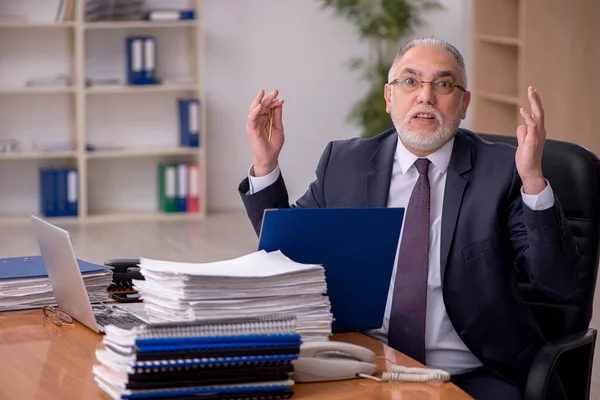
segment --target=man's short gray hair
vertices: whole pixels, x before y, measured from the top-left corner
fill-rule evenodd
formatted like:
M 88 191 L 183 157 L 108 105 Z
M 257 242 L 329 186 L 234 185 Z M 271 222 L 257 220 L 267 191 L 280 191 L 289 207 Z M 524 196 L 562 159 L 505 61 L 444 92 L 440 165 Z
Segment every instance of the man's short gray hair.
M 456 47 L 444 40 L 434 37 L 428 37 L 424 38 L 419 38 L 411 40 L 402 46 L 395 58 L 388 75 L 388 83 L 395 79 L 395 72 L 398 62 L 407 51 L 416 46 L 435 46 L 445 50 L 455 57 L 459 67 L 464 86 L 467 87 L 467 78 L 465 65 L 463 57 Z

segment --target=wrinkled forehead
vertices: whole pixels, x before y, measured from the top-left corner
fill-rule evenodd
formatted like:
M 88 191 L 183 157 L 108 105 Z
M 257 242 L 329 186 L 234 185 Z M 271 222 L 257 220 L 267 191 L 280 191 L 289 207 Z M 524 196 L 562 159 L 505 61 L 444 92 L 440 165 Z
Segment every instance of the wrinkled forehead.
M 416 46 L 405 53 L 398 62 L 397 67 L 395 72 L 397 77 L 408 74 L 417 76 L 424 79 L 428 79 L 436 77 L 452 77 L 458 80 L 460 76 L 460 69 L 458 63 L 453 55 L 445 50 L 435 46 Z

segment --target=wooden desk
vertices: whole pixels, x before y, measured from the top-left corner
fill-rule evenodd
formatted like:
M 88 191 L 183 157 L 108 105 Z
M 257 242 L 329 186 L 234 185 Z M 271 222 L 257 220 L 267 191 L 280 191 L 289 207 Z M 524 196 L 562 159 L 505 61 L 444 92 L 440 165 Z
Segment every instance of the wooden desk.
M 95 350 L 103 347 L 100 336 L 79 323 L 74 327 L 58 327 L 45 319 L 39 310 L 0 313 L 0 399 L 6 400 L 19 399 L 51 400 L 78 399 L 110 399 L 98 387 L 93 377 L 92 366 L 97 363 L 95 356 Z M 416 399 L 464 400 L 472 399 L 452 383 L 434 384 L 396 383 L 380 383 L 366 378 L 333 382 L 296 384 L 293 399 L 317 400 L 322 399 L 378 399 L 411 400 Z M 359 334 L 334 335 L 333 340 L 345 341 L 358 344 L 373 350 L 378 356 L 382 355 L 396 363 L 409 366 L 421 366 L 417 362 L 370 338 Z M 383 359 L 378 359 L 380 371 L 386 370 L 391 371 L 391 363 Z

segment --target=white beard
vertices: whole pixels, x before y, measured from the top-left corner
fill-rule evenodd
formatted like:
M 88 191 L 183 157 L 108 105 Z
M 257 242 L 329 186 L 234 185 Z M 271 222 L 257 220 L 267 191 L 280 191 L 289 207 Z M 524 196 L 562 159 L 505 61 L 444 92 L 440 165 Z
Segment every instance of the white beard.
M 396 130 L 404 144 L 409 147 L 422 151 L 433 151 L 439 149 L 455 135 L 460 123 L 460 117 L 461 111 L 459 108 L 454 118 L 446 122 L 437 109 L 430 105 L 426 106 L 416 106 L 407 114 L 406 118 L 402 121 L 395 117 L 395 113 L 393 109 L 391 115 Z M 424 112 L 434 115 L 438 123 L 436 130 L 426 135 L 411 131 L 409 125 L 414 115 Z

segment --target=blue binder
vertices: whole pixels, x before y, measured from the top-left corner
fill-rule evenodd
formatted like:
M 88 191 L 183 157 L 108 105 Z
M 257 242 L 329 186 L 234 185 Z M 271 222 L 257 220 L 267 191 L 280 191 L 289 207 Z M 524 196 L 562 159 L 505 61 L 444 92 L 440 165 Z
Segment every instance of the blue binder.
M 76 169 L 71 168 L 65 170 L 66 176 L 66 216 L 78 216 L 78 174 Z
M 129 36 L 126 38 L 127 58 L 127 76 L 129 85 L 147 85 L 156 83 L 156 51 L 155 38 L 151 36 Z
M 179 99 L 178 102 L 180 126 L 180 145 L 186 147 L 199 147 L 199 100 L 195 98 L 190 99 Z
M 67 169 L 57 169 L 55 172 L 55 207 L 57 211 L 55 216 L 68 216 L 67 203 Z
M 339 332 L 381 328 L 382 326 L 391 278 L 405 210 L 404 208 L 322 208 L 314 209 L 292 208 L 265 211 L 258 249 L 268 251 L 279 250 L 288 257 L 297 262 L 323 265 L 333 317 L 332 332 Z
M 57 216 L 57 213 L 55 205 L 55 178 L 56 174 L 54 170 L 49 168 L 40 169 L 40 210 L 41 214 L 47 217 L 53 217 Z
M 154 37 L 148 37 L 144 39 L 144 44 L 143 59 L 144 57 L 143 68 L 143 83 L 149 85 L 156 84 L 156 42 Z
M 176 185 L 175 212 L 187 212 L 187 200 L 189 191 L 189 187 L 188 170 L 187 164 L 177 164 L 176 169 Z
M 131 36 L 126 38 L 127 50 L 127 69 L 128 85 L 140 85 L 144 83 L 143 51 L 143 45 L 145 38 L 137 36 Z

